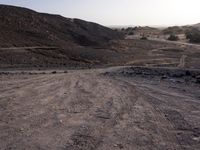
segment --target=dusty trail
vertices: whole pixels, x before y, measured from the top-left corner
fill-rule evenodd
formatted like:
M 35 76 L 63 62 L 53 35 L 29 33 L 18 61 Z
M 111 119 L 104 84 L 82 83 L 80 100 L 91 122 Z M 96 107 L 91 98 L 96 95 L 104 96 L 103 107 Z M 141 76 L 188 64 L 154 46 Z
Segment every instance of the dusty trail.
M 50 50 L 60 48 L 58 47 L 54 47 L 50 46 L 52 47 L 46 46 L 33 46 L 31 47 L 8 47 L 2 48 L 1 46 L 0 50 L 19 50 L 32 49 L 45 49 L 49 50 L 50 48 Z
M 153 84 L 140 79 L 106 76 L 101 73 L 115 69 L 109 69 L 69 71 L 69 73 L 28 75 L 29 74 L 1 75 L 0 78 L 1 82 L 0 97 L 0 150 L 10 149 L 17 150 L 30 149 L 37 150 L 41 149 L 60 150 L 115 150 L 120 149 L 133 150 L 156 149 L 169 150 L 194 149 L 198 150 L 200 147 L 200 117 L 200 105 L 199 100 L 195 94 L 186 89 L 185 92 L 178 90 L 173 94 L 171 90 L 156 82 Z M 198 92 L 199 88 L 195 88 L 197 94 Z

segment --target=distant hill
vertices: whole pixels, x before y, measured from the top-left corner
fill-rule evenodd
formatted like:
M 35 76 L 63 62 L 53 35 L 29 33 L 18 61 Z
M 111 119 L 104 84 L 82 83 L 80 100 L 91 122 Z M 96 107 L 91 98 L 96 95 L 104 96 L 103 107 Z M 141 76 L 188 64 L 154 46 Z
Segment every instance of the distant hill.
M 142 35 L 152 35 L 150 34 L 158 35 L 161 31 L 160 29 L 152 27 L 146 26 L 142 27 L 140 26 L 136 27 L 134 27 L 122 28 L 120 30 L 121 32 L 127 35 L 139 35 L 137 34 Z
M 106 63 L 104 55 L 109 56 L 111 52 L 107 49 L 110 40 L 115 40 L 123 38 L 122 34 L 109 28 L 100 25 L 95 23 L 85 21 L 78 19 L 72 19 L 63 17 L 59 15 L 53 15 L 41 13 L 28 9 L 24 8 L 4 5 L 0 5 L 0 67 L 12 67 L 19 66 L 17 67 L 44 66 L 80 66 L 80 64 L 93 64 L 99 62 Z M 1 49 L 8 47 L 25 47 L 27 48 L 7 49 Z M 34 47 L 32 49 L 27 47 Z M 103 49 L 101 51 L 98 49 Z
M 174 26 L 166 28 L 162 31 L 164 35 L 165 34 L 184 34 L 188 31 L 190 31 L 194 29 L 200 29 L 200 23 L 198 24 L 193 25 L 181 26 Z
M 173 27 L 169 27 L 165 29 L 162 31 L 164 35 L 165 34 L 185 34 L 186 31 L 189 31 L 193 29 L 193 27 L 191 26 L 171 26 Z
M 200 23 L 196 24 L 192 26 L 195 27 L 199 29 L 200 29 Z
M 10 6 L 4 5 L 0 5 L 0 46 L 6 47 L 11 46 L 46 45 L 59 45 L 66 44 L 66 42 L 73 43 L 80 45 L 87 46 L 99 46 L 112 39 L 120 38 L 120 34 L 110 29 L 95 23 L 87 22 L 79 19 L 75 19 L 65 18 L 61 16 L 57 15 L 52 15 L 48 14 L 40 13 L 24 8 Z

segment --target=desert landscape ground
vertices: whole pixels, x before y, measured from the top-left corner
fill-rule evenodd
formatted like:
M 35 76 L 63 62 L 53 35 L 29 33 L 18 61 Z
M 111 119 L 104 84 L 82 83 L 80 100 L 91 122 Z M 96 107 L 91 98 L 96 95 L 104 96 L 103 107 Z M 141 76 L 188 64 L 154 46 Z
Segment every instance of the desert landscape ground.
M 150 37 L 143 39 L 132 37 L 121 31 L 116 31 L 100 25 L 82 20 L 65 18 L 61 16 L 39 13 L 28 9 L 2 5 L 0 9 L 0 106 L 0 150 L 116 150 L 120 149 L 129 150 L 200 150 L 200 44 L 186 41 L 171 41 Z M 136 34 L 143 36 L 150 28 L 146 27 L 138 29 Z M 151 27 L 150 31 L 155 32 L 159 31 Z
M 116 67 L 112 68 L 83 70 L 59 71 L 56 74 L 51 72 L 27 72 L 21 73 L 13 72 L 6 75 L 1 75 L 1 96 L 0 137 L 1 149 L 15 149 L 19 150 L 26 149 L 58 149 L 75 150 L 80 149 L 84 150 L 93 149 L 160 149 L 172 149 L 176 150 L 181 149 L 194 149 L 198 150 L 200 146 L 200 105 L 199 101 L 200 97 L 199 75 L 200 71 L 190 71 L 186 70 L 180 71 L 168 69 L 146 68 L 148 69 L 129 67 Z

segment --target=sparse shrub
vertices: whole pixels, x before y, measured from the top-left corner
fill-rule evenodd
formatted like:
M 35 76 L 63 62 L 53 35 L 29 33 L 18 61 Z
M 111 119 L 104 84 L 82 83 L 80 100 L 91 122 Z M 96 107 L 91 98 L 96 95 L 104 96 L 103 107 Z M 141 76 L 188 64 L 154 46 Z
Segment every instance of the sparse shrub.
M 182 28 L 177 26 L 173 26 L 175 27 L 170 27 L 163 30 L 163 32 L 165 35 L 172 34 L 180 34 L 184 32 Z
M 134 33 L 132 31 L 127 34 L 129 35 L 134 35 Z
M 144 36 L 143 36 L 139 39 L 142 40 L 148 40 L 148 38 Z
M 139 27 L 134 27 L 133 30 L 137 30 L 138 28 Z
M 133 31 L 133 28 L 131 27 L 129 27 L 124 30 L 128 31 L 126 32 Z
M 173 41 L 178 41 L 179 39 L 179 37 L 173 34 L 171 34 L 168 38 L 168 40 Z
M 186 34 L 185 33 L 187 40 L 188 38 L 190 42 L 195 43 L 200 43 L 200 31 L 196 29 L 191 30 L 193 31 L 187 31 Z

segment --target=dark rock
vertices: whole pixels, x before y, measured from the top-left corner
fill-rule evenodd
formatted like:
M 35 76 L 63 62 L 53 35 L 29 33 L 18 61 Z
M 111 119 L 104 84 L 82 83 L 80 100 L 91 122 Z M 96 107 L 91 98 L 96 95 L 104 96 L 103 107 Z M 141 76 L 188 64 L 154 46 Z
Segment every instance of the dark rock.
M 57 72 L 56 71 L 52 71 L 52 74 L 56 74 Z
M 167 79 L 167 77 L 168 76 L 164 75 L 160 78 L 163 79 Z
M 200 75 L 195 77 L 196 79 L 196 83 L 200 83 Z

